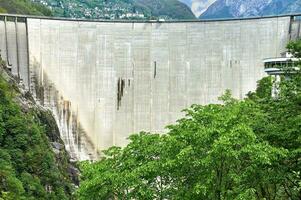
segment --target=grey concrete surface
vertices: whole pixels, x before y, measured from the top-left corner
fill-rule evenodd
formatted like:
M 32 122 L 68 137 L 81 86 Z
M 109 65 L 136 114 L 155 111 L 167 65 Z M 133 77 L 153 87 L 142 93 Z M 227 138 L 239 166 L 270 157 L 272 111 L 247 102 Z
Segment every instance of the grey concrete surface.
M 57 113 L 57 120 L 64 119 L 64 123 L 72 124 L 72 131 L 67 131 L 74 144 L 81 144 L 76 151 L 81 152 L 84 145 L 91 145 L 83 154 L 94 154 L 91 149 L 102 150 L 113 145 L 124 146 L 127 142 L 126 138 L 132 133 L 146 131 L 164 133 L 164 127 L 184 116 L 181 110 L 188 107 L 192 104 L 201 104 L 218 103 L 218 98 L 226 89 L 230 89 L 236 98 L 244 98 L 246 93 L 255 89 L 257 81 L 265 75 L 262 62 L 264 58 L 277 56 L 284 51 L 286 44 L 292 36 L 290 35 L 291 19 L 288 15 L 282 17 L 235 20 L 165 23 L 153 22 L 96 22 L 59 20 L 32 18 L 27 18 L 30 67 L 32 84 L 38 85 L 33 92 L 42 103 Z M 9 55 L 14 66 L 16 56 L 12 53 L 16 47 L 13 41 L 14 31 L 13 25 L 9 23 Z M 23 66 L 26 55 L 21 54 L 20 74 L 30 73 Z M 4 32 L 0 30 L 0 49 L 5 51 Z M 87 137 L 81 139 L 77 132 L 79 125 Z M 19 34 L 20 41 L 24 39 L 24 34 Z M 18 30 L 24 32 L 23 24 Z M 4 24 L 0 22 L 1 30 Z M 42 93 L 38 88 L 43 87 Z M 19 45 L 23 49 L 28 47 Z M 87 159 L 87 155 L 80 158 Z M 68 109 L 65 108 L 68 101 Z
M 26 22 L 16 22 L 14 18 L 10 18 L 7 20 L 0 20 L 0 42 L 1 58 L 6 61 L 9 68 L 11 68 L 13 74 L 20 79 L 25 88 L 29 90 L 30 85 L 29 74 L 29 70 L 28 52 L 26 26 Z

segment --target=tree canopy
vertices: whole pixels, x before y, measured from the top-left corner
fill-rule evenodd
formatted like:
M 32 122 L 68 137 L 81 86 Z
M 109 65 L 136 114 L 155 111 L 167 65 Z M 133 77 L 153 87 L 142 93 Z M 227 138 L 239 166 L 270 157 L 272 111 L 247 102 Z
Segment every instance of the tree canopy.
M 45 6 L 39 3 L 35 3 L 30 0 L 0 0 L 0 13 L 20 14 L 35 15 L 41 15 L 50 16 L 52 15 L 52 11 Z
M 244 100 L 237 100 L 231 97 L 229 90 L 220 98 L 223 104 L 193 105 L 185 110 L 186 116 L 175 124 L 168 126 L 168 133 L 162 135 L 143 132 L 129 137 L 130 142 L 125 148 L 113 147 L 105 151 L 103 159 L 94 163 L 85 162 L 81 164 L 82 175 L 80 188 L 77 193 L 78 198 L 82 200 L 109 199 L 188 199 L 210 199 L 214 200 L 227 199 L 265 199 L 269 200 L 280 199 L 301 199 L 301 73 L 290 74 L 290 79 L 282 79 L 279 97 L 271 98 L 272 77 L 267 77 L 259 81 L 257 91 L 249 93 Z M 301 50 L 301 40 L 289 44 L 287 48 L 297 56 Z

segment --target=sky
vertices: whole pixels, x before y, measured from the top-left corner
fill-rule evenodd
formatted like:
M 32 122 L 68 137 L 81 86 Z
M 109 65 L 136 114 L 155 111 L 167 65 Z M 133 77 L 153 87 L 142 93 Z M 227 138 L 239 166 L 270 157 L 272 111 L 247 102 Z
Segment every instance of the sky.
M 216 1 L 217 0 L 178 0 L 186 4 L 190 7 L 192 11 L 195 15 L 195 16 L 199 17 L 202 13 L 206 11 L 208 7 Z

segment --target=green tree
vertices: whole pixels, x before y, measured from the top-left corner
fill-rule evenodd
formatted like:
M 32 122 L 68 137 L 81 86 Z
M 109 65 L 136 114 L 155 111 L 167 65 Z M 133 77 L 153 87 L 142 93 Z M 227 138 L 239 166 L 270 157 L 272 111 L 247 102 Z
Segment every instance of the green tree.
M 130 136 L 128 145 L 124 148 L 113 147 L 104 152 L 104 158 L 96 163 L 82 162 L 82 183 L 76 195 L 82 200 L 107 199 L 206 199 L 219 200 L 223 199 L 230 200 L 235 199 L 240 200 L 251 199 L 262 200 L 289 199 L 294 200 L 301 199 L 301 88 L 301 73 L 290 73 L 286 79 L 282 78 L 280 94 L 278 98 L 271 98 L 272 77 L 268 77 L 260 80 L 256 91 L 248 94 L 247 98 L 243 100 L 234 100 L 228 90 L 220 99 L 224 104 L 194 105 L 185 110 L 186 116 L 175 124 L 168 126 L 168 133 L 163 135 L 143 133 Z M 296 57 L 301 51 L 300 40 L 288 44 L 288 48 Z
M 52 16 L 52 12 L 48 8 L 41 4 L 32 2 L 31 0 L 0 0 L 0 13 L 22 14 L 33 15 L 39 15 Z
M 131 136 L 129 145 L 123 149 L 114 147 L 105 152 L 105 158 L 95 164 L 83 163 L 82 168 L 83 172 L 82 177 L 83 181 L 78 192 L 80 199 L 108 199 L 112 198 L 121 199 L 243 199 L 247 197 L 273 199 L 266 191 L 273 189 L 272 184 L 278 181 L 278 175 L 280 171 L 275 165 L 287 156 L 287 150 L 271 146 L 266 142 L 257 137 L 252 128 L 265 116 L 253 101 L 236 101 L 225 94 L 224 99 L 225 105 L 211 105 L 205 106 L 195 105 L 186 110 L 187 115 L 176 124 L 169 126 L 170 132 L 163 136 L 145 133 Z

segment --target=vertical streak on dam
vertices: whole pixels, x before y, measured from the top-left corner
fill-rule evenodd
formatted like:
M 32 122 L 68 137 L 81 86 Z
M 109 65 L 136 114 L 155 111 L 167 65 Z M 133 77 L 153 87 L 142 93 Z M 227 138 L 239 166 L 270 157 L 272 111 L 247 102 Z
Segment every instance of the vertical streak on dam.
M 114 145 L 122 146 L 127 143 L 126 138 L 131 134 L 142 130 L 162 133 L 166 125 L 173 123 L 184 115 L 180 111 L 192 104 L 199 104 L 218 103 L 217 98 L 227 89 L 231 89 L 234 97 L 244 98 L 245 94 L 255 89 L 257 81 L 264 76 L 262 59 L 277 56 L 285 50 L 286 43 L 293 37 L 300 34 L 300 22 L 292 21 L 290 16 L 277 17 L 235 20 L 186 22 L 129 22 L 107 21 L 84 21 L 49 19 L 27 18 L 25 23 L 17 23 L 19 43 L 14 40 L 16 30 L 13 21 L 8 21 L 5 26 L 5 20 L 0 21 L 0 29 L 8 31 L 8 51 L 6 51 L 5 36 L 5 31 L 0 31 L 0 42 L 1 54 L 3 58 L 7 57 L 12 66 L 12 73 L 18 74 L 15 66 L 20 62 L 20 76 L 27 88 L 31 88 L 33 92 L 43 105 L 51 109 L 54 113 L 60 126 L 64 133 L 64 139 L 74 158 L 83 159 L 89 159 L 95 157 L 95 149 L 102 150 Z M 29 56 L 29 71 L 24 68 L 27 64 L 27 56 Z M 19 51 L 20 61 L 16 58 L 15 50 Z M 29 73 L 31 77 L 30 81 L 25 80 Z M 23 50 L 27 48 L 27 40 L 29 52 Z M 291 33 L 291 29 L 299 30 Z

